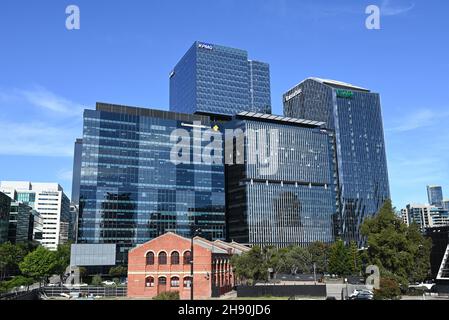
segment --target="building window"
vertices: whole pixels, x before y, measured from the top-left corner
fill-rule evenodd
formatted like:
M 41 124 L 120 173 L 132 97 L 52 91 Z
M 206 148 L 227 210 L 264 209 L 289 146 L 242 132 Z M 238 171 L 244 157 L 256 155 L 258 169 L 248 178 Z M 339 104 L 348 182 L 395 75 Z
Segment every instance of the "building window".
M 147 277 L 145 280 L 145 287 L 154 287 L 154 278 L 150 276 L 151 277 Z
M 191 253 L 190 251 L 186 251 L 184 254 L 183 259 L 183 263 L 186 264 L 190 264 L 191 262 Z
M 166 277 L 159 277 L 158 282 L 159 285 L 163 285 L 165 286 L 167 281 Z
M 160 252 L 158 258 L 158 263 L 161 265 L 166 265 L 167 263 L 167 256 L 166 252 Z
M 192 278 L 190 277 L 184 277 L 183 282 L 183 287 L 186 288 L 190 288 L 192 283 Z
M 179 277 L 172 277 L 171 280 L 171 287 L 179 287 Z
M 149 252 L 148 254 L 147 252 L 146 259 L 146 265 L 154 265 L 154 254 L 153 252 Z
M 172 252 L 171 257 L 171 264 L 174 265 L 178 265 L 179 263 L 179 253 L 177 251 L 173 251 L 175 252 Z

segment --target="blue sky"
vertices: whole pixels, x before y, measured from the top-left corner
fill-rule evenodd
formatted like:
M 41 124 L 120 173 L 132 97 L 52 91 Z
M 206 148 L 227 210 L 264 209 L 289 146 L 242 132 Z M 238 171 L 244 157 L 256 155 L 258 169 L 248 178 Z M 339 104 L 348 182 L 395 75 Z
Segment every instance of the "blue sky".
M 171 69 L 195 40 L 231 46 L 248 50 L 250 58 L 268 62 L 271 66 L 273 112 L 282 115 L 282 93 L 307 77 L 314 76 L 350 82 L 381 93 L 392 196 L 395 206 L 401 207 L 410 202 L 426 202 L 426 184 L 442 184 L 449 198 L 449 63 L 448 24 L 449 2 L 445 0 L 352 0 L 309 0 L 188 0 L 109 0 L 49 0 L 43 1 L 1 0 L 0 8 L 0 180 L 58 181 L 70 197 L 73 148 L 73 141 L 82 135 L 82 108 L 94 108 L 96 101 L 168 109 L 168 76 Z M 79 5 L 81 12 L 81 30 L 69 31 L 65 28 L 65 8 L 70 4 Z M 370 4 L 381 6 L 381 30 L 366 30 L 365 25 L 365 7 Z

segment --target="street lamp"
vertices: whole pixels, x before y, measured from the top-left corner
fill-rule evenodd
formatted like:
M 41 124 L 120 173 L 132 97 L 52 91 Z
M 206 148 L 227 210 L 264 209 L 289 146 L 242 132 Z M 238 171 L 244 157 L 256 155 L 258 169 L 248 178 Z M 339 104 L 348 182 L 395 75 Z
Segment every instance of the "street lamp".
M 190 252 L 191 256 L 190 255 L 191 273 L 191 300 L 194 300 L 194 287 L 193 289 L 194 283 L 194 241 L 194 237 L 201 233 L 202 230 L 201 229 L 197 229 L 192 232 L 191 243 L 191 248 Z

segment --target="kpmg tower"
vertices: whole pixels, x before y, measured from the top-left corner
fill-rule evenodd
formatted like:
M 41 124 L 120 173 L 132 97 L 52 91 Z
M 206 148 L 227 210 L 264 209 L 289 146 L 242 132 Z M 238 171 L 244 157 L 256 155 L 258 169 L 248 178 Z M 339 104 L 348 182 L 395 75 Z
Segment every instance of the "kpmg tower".
M 313 78 L 308 78 L 284 94 L 283 99 L 285 116 L 326 122 L 326 128 L 335 132 L 335 139 L 337 166 L 339 210 L 339 236 L 347 241 L 356 240 L 360 246 L 364 243 L 360 236 L 360 226 L 364 219 L 377 213 L 384 201 L 390 197 L 388 176 L 380 98 L 379 93 L 374 93 L 367 89 L 338 81 Z
M 270 73 L 268 64 L 248 59 L 248 53 L 243 50 L 199 42 L 195 42 L 178 63 L 170 74 L 170 111 L 192 114 L 213 114 L 217 116 L 232 116 L 240 112 L 249 111 L 263 113 L 271 113 Z

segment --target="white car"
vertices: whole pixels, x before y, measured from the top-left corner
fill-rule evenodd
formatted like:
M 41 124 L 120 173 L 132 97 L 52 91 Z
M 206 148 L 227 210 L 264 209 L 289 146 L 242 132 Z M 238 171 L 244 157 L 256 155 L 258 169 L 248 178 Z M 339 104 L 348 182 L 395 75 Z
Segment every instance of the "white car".
M 107 286 L 117 285 L 116 284 L 116 283 L 112 281 L 104 281 L 101 283 Z
M 88 286 L 88 284 L 82 283 L 80 284 L 73 284 L 72 287 L 84 287 Z

